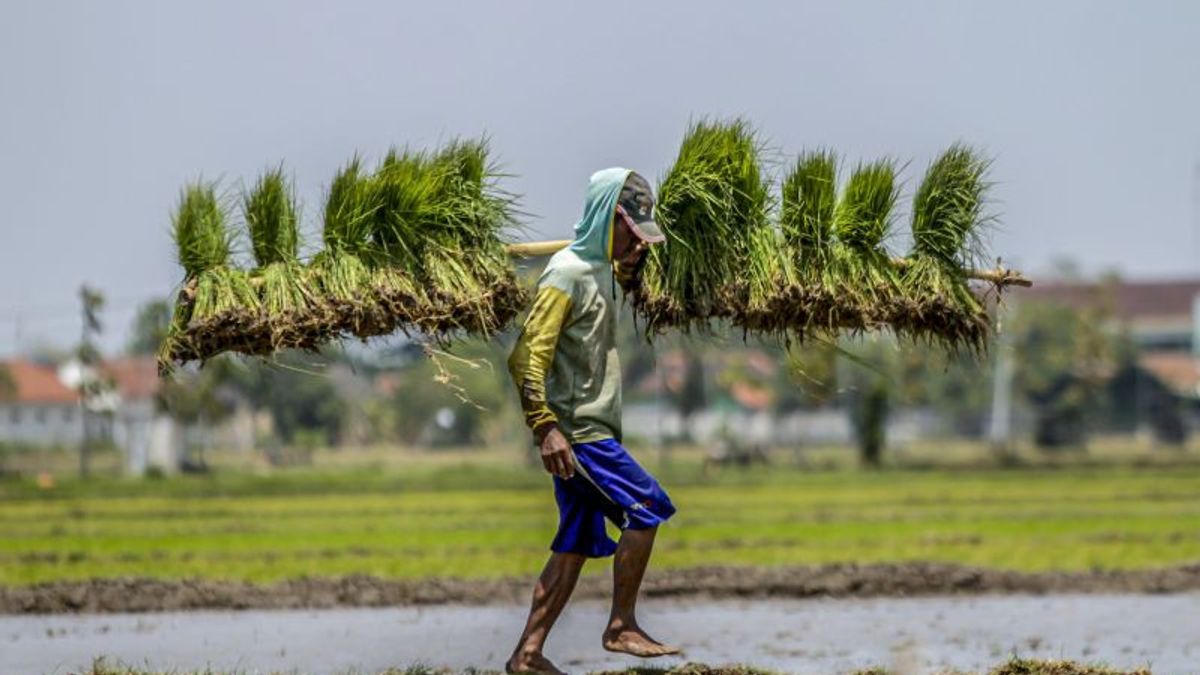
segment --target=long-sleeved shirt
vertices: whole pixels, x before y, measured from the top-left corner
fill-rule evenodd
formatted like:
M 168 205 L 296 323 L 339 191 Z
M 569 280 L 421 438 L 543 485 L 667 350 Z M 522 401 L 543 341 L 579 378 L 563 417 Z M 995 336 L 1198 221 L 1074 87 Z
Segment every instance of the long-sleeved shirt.
M 621 379 L 619 358 L 615 343 L 616 301 L 612 296 L 612 265 L 607 261 L 584 260 L 573 249 L 564 249 L 552 257 L 539 280 L 534 300 L 508 362 L 509 370 L 516 385 L 527 425 L 536 433 L 554 422 L 572 443 L 590 442 L 608 438 L 621 439 Z

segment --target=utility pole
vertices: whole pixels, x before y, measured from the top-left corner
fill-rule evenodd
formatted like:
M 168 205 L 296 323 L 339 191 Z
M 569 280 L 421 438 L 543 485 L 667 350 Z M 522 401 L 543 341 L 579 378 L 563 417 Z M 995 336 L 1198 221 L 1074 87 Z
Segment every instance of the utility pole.
M 993 380 L 990 421 L 988 432 L 988 440 L 993 453 L 1002 464 L 1012 464 L 1015 458 L 1012 436 L 1012 408 L 1015 348 L 1011 336 L 1003 329 L 998 331 L 994 344 L 993 355 Z M 1006 329 L 1009 320 L 1015 312 L 1013 306 L 1000 303 L 997 307 L 997 322 Z M 1014 303 L 1016 299 L 1010 299 L 1009 303 Z
M 78 387 L 81 412 L 80 473 L 82 477 L 87 477 L 89 473 L 93 414 L 92 409 L 94 400 L 99 391 L 99 379 L 94 372 L 99 363 L 99 354 L 94 337 L 103 331 L 98 314 L 104 303 L 103 294 L 85 284 L 80 287 L 79 294 L 81 302 L 82 317 L 81 340 L 77 356 L 80 371 Z
M 1200 159 L 1197 159 L 1194 166 L 1192 198 L 1193 242 L 1194 253 L 1193 260 L 1200 261 Z M 1194 269 L 1193 272 L 1200 272 L 1200 269 Z M 1193 339 L 1195 340 L 1200 339 L 1200 337 Z

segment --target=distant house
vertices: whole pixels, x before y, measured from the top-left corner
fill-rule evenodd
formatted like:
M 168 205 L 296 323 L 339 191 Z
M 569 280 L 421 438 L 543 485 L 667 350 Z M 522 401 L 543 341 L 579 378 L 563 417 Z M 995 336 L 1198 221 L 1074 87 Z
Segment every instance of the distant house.
M 55 368 L 22 359 L 0 362 L 11 378 L 12 390 L 0 393 L 0 442 L 20 443 L 49 446 L 77 444 L 82 437 L 82 419 L 78 393 L 61 381 Z
M 169 472 L 178 466 L 181 438 L 173 419 L 161 410 L 159 402 L 160 380 L 158 376 L 156 359 L 151 356 L 132 356 L 105 361 L 100 367 L 101 375 L 111 383 L 115 397 L 111 418 L 111 437 L 114 443 L 125 452 L 127 472 L 140 475 L 152 466 Z
M 1109 283 L 1052 282 L 1040 283 L 1029 289 L 1010 295 L 1020 301 L 1051 301 L 1075 308 L 1102 306 L 1109 309 L 1117 322 L 1127 330 L 1139 348 L 1145 351 L 1191 352 L 1200 358 L 1200 279 L 1158 281 L 1120 281 Z
M 99 377 L 110 385 L 107 391 L 93 403 L 93 438 L 113 442 L 124 453 L 126 469 L 139 475 L 152 465 L 170 471 L 178 465 L 179 435 L 173 420 L 158 409 L 159 382 L 154 356 L 119 358 L 103 362 L 94 374 L 87 374 L 77 361 L 69 361 L 54 367 L 20 359 L 0 362 L 0 366 L 9 373 L 13 386 L 7 397 L 0 391 L 0 442 L 14 442 L 40 446 L 75 446 L 83 439 L 83 410 L 77 389 L 83 377 Z
M 1128 334 L 1139 350 L 1136 363 L 1115 372 L 1108 386 L 1114 409 L 1106 421 L 1110 426 L 1130 425 L 1152 431 L 1156 439 L 1177 442 L 1191 429 L 1200 429 L 1200 279 L 1093 283 L 1043 283 L 1019 294 L 1020 301 L 1042 301 L 1059 303 L 1074 308 L 1102 307 L 1110 312 L 1117 328 Z

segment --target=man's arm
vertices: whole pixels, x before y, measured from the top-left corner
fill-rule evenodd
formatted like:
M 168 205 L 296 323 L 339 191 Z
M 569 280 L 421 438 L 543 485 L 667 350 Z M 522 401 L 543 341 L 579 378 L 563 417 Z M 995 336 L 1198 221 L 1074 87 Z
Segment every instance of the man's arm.
M 548 472 L 569 479 L 574 474 L 569 444 L 557 426 L 557 418 L 548 406 L 545 383 L 562 327 L 565 323 L 571 302 L 569 294 L 554 286 L 543 285 L 539 287 L 532 306 L 508 361 L 508 368 L 515 384 L 526 421 L 540 447 L 543 463 Z

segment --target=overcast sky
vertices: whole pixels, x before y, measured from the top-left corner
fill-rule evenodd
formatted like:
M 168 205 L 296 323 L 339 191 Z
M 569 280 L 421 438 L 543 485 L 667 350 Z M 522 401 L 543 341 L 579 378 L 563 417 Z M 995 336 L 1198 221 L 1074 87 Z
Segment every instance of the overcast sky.
M 322 191 L 335 169 L 356 151 L 375 158 L 391 144 L 432 145 L 456 135 L 488 134 L 531 218 L 531 236 L 564 238 L 580 212 L 587 176 L 595 169 L 619 163 L 658 177 L 669 164 L 689 118 L 745 115 L 785 157 L 812 146 L 831 146 L 850 163 L 886 155 L 912 162 L 906 174 L 910 189 L 931 157 L 955 139 L 977 144 L 992 154 L 1001 229 L 993 239 L 994 253 L 1036 274 L 1064 255 L 1091 271 L 1115 267 L 1132 277 L 1200 276 L 1200 217 L 1196 207 L 1200 142 L 1200 2 L 719 2 L 708 0 L 583 3 L 554 0 L 527 2 L 63 2 L 26 0 L 0 6 L 0 355 L 45 340 L 66 344 L 78 338 L 76 288 L 86 280 L 109 295 L 109 345 L 119 342 L 138 303 L 168 293 L 181 277 L 169 238 L 169 213 L 182 183 L 202 175 L 233 185 L 282 160 L 298 182 L 310 233 L 315 233 Z

